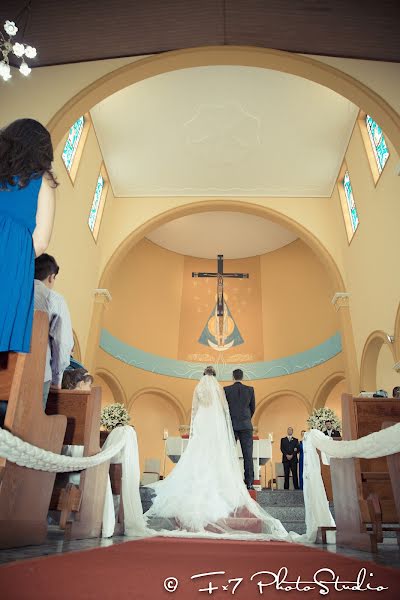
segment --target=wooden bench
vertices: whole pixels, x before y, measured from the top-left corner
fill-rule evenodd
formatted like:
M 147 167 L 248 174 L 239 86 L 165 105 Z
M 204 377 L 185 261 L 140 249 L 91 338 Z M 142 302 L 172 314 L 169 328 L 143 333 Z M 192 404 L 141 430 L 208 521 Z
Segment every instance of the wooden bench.
M 375 552 L 382 541 L 384 531 L 399 531 L 399 520 L 396 505 L 400 502 L 398 485 L 394 490 L 391 485 L 387 457 L 373 459 L 331 459 L 331 474 L 337 532 L 337 545 Z M 348 440 L 360 438 L 380 430 L 386 420 L 395 423 L 400 422 L 400 400 L 388 398 L 359 398 L 346 394 L 342 394 L 342 419 L 343 439 Z
M 38 447 L 57 453 L 61 452 L 67 422 L 66 417 L 60 415 L 50 417 L 45 414 L 43 408 L 43 390 L 45 363 L 48 340 L 48 316 L 42 312 L 35 312 L 30 354 L 8 353 L 0 353 L 0 399 L 8 401 L 4 427 L 18 437 Z M 47 535 L 47 515 L 56 474 L 21 467 L 0 458 L 0 548 L 6 548 L 44 543 Z
M 65 529 L 65 539 L 82 539 L 100 537 L 107 479 L 110 465 L 108 461 L 98 466 L 81 471 L 79 486 L 69 483 L 69 473 L 61 473 L 57 475 L 51 502 L 50 509 L 61 511 L 60 520 L 60 527 Z M 50 393 L 46 409 L 47 415 L 67 415 L 67 424 L 64 441 L 64 445 L 72 445 L 83 446 L 83 456 L 92 456 L 100 451 L 99 437 L 101 406 L 101 388 L 94 387 L 90 392 L 75 390 L 61 390 Z

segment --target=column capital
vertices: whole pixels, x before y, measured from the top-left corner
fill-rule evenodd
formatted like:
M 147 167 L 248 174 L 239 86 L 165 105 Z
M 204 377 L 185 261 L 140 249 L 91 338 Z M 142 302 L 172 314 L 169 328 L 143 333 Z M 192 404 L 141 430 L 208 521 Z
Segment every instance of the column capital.
M 105 305 L 111 302 L 112 298 L 111 294 L 108 289 L 102 288 L 98 289 L 94 289 L 94 298 L 95 303 L 101 304 Z
M 344 292 L 336 292 L 333 297 L 331 301 L 336 311 L 343 307 L 349 307 L 349 305 L 350 293 Z

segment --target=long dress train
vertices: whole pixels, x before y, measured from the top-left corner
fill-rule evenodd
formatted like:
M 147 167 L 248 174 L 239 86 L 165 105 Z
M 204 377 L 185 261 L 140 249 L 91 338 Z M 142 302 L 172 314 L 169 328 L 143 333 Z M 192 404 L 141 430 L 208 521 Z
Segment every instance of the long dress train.
M 147 486 L 153 488 L 155 494 L 152 505 L 145 517 L 148 528 L 164 535 L 178 535 L 194 537 L 225 537 L 243 539 L 268 539 L 291 540 L 290 536 L 280 521 L 272 517 L 253 500 L 244 484 L 227 402 L 222 388 L 213 376 L 204 375 L 194 391 L 190 436 L 187 447 L 171 474 L 163 480 Z

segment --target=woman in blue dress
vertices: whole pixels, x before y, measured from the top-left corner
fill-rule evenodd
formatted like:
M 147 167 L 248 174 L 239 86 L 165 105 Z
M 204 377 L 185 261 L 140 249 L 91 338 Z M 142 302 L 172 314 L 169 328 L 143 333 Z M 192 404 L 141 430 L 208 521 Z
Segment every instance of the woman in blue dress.
M 20 119 L 0 130 L 0 352 L 8 351 L 29 353 L 30 346 L 33 316 L 34 270 L 34 259 L 45 251 L 49 243 L 53 226 L 55 207 L 55 190 L 57 183 L 51 171 L 53 156 L 53 150 L 49 132 L 39 123 L 32 119 Z
M 305 430 L 301 430 L 301 439 L 299 443 L 299 489 L 303 490 L 303 474 L 304 454 L 303 446 L 304 436 Z

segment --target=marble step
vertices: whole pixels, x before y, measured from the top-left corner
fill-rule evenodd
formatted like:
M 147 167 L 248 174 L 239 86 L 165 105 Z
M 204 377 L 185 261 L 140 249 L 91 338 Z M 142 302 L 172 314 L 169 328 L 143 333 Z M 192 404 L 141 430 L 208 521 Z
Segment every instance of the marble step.
M 303 523 L 299 521 L 295 521 L 293 522 L 284 522 L 282 523 L 285 528 L 288 532 L 293 531 L 299 534 L 303 534 L 306 533 L 306 526 L 304 522 Z
M 304 506 L 303 490 L 264 490 L 257 492 L 257 501 L 262 507 L 267 509 L 270 506 Z
M 290 507 L 285 507 L 269 506 L 267 507 L 263 507 L 269 515 L 283 522 L 305 522 L 305 511 L 304 507 L 296 507 L 298 506 Z

